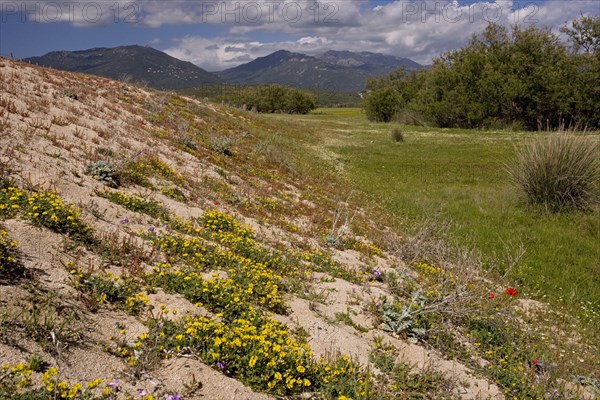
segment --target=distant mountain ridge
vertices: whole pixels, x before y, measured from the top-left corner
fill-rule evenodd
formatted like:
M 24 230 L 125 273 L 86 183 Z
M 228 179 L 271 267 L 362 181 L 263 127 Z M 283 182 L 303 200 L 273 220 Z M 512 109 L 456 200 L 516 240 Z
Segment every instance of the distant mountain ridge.
M 172 90 L 221 83 L 221 79 L 215 75 L 189 62 L 182 61 L 158 50 L 144 46 L 132 45 L 113 48 L 96 48 L 78 51 L 62 51 L 50 52 L 43 56 L 27 58 L 23 61 L 47 67 L 74 72 L 80 72 L 139 83 L 146 83 L 151 87 L 158 89 Z
M 112 48 L 95 48 L 77 51 L 55 51 L 39 57 L 32 57 L 22 60 L 35 64 L 56 69 L 102 76 L 115 79 L 147 84 L 155 89 L 173 90 L 215 85 L 222 83 L 247 84 L 276 83 L 288 86 L 331 92 L 358 92 L 364 89 L 365 83 L 369 77 L 386 75 L 401 66 L 409 70 L 420 69 L 421 65 L 409 59 L 376 53 L 343 51 L 330 51 L 314 56 L 281 50 L 239 66 L 219 72 L 211 73 L 189 62 L 179 60 L 165 53 L 147 46 L 132 45 Z
M 362 67 L 376 69 L 377 67 L 396 68 L 400 66 L 404 66 L 408 69 L 418 69 L 422 67 L 421 65 L 407 58 L 403 58 L 379 53 L 365 52 L 339 51 L 331 50 L 316 56 L 318 58 L 328 63 L 341 66 L 352 67 Z
M 243 84 L 278 83 L 283 85 L 314 89 L 336 91 L 360 91 L 364 89 L 366 81 L 369 77 L 386 75 L 401 66 L 409 70 L 420 69 L 421 65 L 409 59 L 369 52 L 330 51 L 314 56 L 281 50 L 242 65 L 216 73 L 220 77 L 227 82 Z

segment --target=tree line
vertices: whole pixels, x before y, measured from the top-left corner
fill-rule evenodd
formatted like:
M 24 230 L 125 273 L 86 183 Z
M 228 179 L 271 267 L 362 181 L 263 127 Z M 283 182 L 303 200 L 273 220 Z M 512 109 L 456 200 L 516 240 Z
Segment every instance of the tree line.
M 253 110 L 262 113 L 277 113 L 300 114 L 305 114 L 316 108 L 316 102 L 313 96 L 303 90 L 299 89 L 291 88 L 276 84 L 262 84 L 264 85 L 240 87 L 233 93 L 228 94 L 224 96 L 224 100 L 239 107 L 244 107 L 249 110 Z
M 482 33 L 473 36 L 466 47 L 445 53 L 438 57 L 429 68 L 408 73 L 401 68 L 384 78 L 370 79 L 367 83 L 367 93 L 363 105 L 369 120 L 387 122 L 396 119 L 408 123 L 425 123 L 443 127 L 479 128 L 512 127 L 521 129 L 600 128 L 600 17 L 583 16 L 561 30 L 569 40 L 565 41 L 548 29 L 514 26 L 510 29 L 491 23 Z

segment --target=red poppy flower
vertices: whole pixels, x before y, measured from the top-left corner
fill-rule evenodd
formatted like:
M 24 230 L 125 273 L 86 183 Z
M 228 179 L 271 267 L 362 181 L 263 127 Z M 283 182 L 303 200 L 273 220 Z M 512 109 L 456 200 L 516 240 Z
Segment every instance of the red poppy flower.
M 533 359 L 532 362 L 533 364 L 537 364 L 538 363 L 538 359 Z
M 214 201 L 213 204 L 215 205 L 219 205 L 220 204 L 219 201 Z
M 492 292 L 491 292 L 489 293 L 488 294 L 488 299 L 493 299 L 495 296 L 496 295 Z
M 505 290 L 505 292 L 506 294 L 512 297 L 516 296 L 518 292 L 514 288 L 510 287 Z

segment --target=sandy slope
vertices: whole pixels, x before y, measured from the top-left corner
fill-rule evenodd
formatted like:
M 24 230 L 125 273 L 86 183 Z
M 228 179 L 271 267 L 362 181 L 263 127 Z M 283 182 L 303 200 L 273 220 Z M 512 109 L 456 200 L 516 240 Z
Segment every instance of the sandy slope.
M 167 95 L 101 78 L 44 69 L 1 58 L 0 63 L 0 91 L 1 161 L 22 187 L 38 187 L 56 190 L 64 199 L 81 206 L 83 219 L 99 232 L 115 232 L 126 237 L 120 218 L 129 217 L 129 229 L 145 228 L 154 222 L 148 216 L 128 211 L 93 193 L 105 187 L 82 172 L 89 163 L 102 158 L 97 148 L 110 149 L 123 162 L 151 152 L 193 182 L 202 187 L 207 177 L 215 179 L 223 175 L 224 165 L 214 165 L 210 151 L 196 157 L 158 135 L 146 116 L 153 107 L 164 103 Z M 63 264 L 74 257 L 64 247 L 64 237 L 14 218 L 3 223 L 10 236 L 17 240 L 24 257 L 24 266 L 34 274 L 28 281 L 6 282 L 0 288 L 0 305 L 6 310 L 27 309 L 35 299 L 46 298 L 49 291 L 56 292 L 55 303 L 62 309 L 72 310 L 79 337 L 75 344 L 64 345 L 47 338 L 45 349 L 21 331 L 5 331 L 0 341 L 0 364 L 21 362 L 34 352 L 42 354 L 51 365 L 59 367 L 64 377 L 74 381 L 87 381 L 96 377 L 119 378 L 132 391 L 141 387 L 158 391 L 166 389 L 186 394 L 186 399 L 267 399 L 267 395 L 256 393 L 238 381 L 191 357 L 176 355 L 137 381 L 130 376 L 123 360 L 104 351 L 100 343 L 116 333 L 115 321 L 127 325 L 127 336 L 131 339 L 146 329 L 140 320 L 110 306 L 93 311 L 87 309 L 79 293 L 69 283 L 69 273 Z M 456 384 L 455 392 L 461 399 L 485 399 L 504 398 L 497 387 L 459 363 L 447 360 L 434 350 L 404 341 L 372 327 L 372 320 L 363 305 L 387 292 L 380 283 L 369 286 L 353 284 L 338 278 L 325 283 L 315 274 L 314 290 L 328 293 L 324 302 L 313 306 L 309 300 L 295 297 L 288 299 L 291 314 L 274 317 L 292 327 L 302 327 L 309 335 L 307 341 L 317 356 L 338 352 L 347 353 L 367 365 L 374 336 L 381 335 L 397 350 L 397 357 L 415 365 L 416 370 L 430 368 L 442 372 Z M 293 243 L 318 243 L 318 235 L 310 236 L 312 228 L 310 218 L 299 217 L 298 224 L 305 227 L 293 233 L 240 213 L 240 220 L 254 228 L 264 243 L 286 245 Z M 199 215 L 204 209 L 217 207 L 236 214 L 236 208 L 205 187 L 191 202 L 183 203 L 154 192 L 153 198 L 162 201 L 172 213 L 184 217 Z M 230 112 L 225 108 L 193 101 L 206 112 L 195 121 L 216 133 L 215 121 L 229 120 L 234 128 L 250 124 L 251 116 Z M 205 312 L 179 296 L 159 292 L 150 301 L 157 307 L 163 304 L 183 315 Z M 226 171 L 230 181 L 241 193 L 268 189 L 273 185 L 257 177 L 253 182 L 238 176 L 239 170 Z M 271 188 L 269 194 L 300 203 L 302 189 L 288 182 L 286 186 Z M 337 251 L 336 260 L 350 269 L 362 263 L 361 255 L 353 250 Z M 336 313 L 352 312 L 356 324 L 370 328 L 366 333 L 335 321 Z M 370 260 L 382 271 L 399 263 L 392 255 Z M 80 255 L 91 263 L 102 263 L 98 255 L 86 252 Z M 132 193 L 146 193 L 146 189 L 133 186 L 123 189 Z M 119 266 L 108 266 L 118 272 Z

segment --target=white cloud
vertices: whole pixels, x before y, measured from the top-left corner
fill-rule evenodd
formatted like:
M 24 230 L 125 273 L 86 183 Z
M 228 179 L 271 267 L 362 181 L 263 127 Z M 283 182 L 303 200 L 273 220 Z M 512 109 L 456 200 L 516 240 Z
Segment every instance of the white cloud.
M 167 25 L 185 25 L 197 28 L 198 36 L 188 36 L 176 39 L 167 52 L 176 57 L 188 60 L 210 70 L 229 68 L 280 49 L 314 54 L 332 49 L 337 50 L 371 51 L 411 58 L 420 63 L 428 63 L 441 52 L 463 46 L 473 34 L 482 31 L 490 21 L 505 25 L 534 23 L 556 29 L 582 13 L 600 14 L 598 0 L 553 0 L 538 4 L 507 0 L 490 0 L 459 3 L 455 0 L 398 0 L 394 1 L 302 0 L 204 0 L 200 1 L 118 0 L 107 2 L 85 0 L 61 3 L 50 0 L 41 0 L 32 5 L 28 17 L 43 22 L 68 21 L 77 26 L 95 26 L 104 24 L 132 22 L 148 29 L 157 28 L 156 36 L 161 38 L 159 28 Z M 205 36 L 204 32 L 226 32 L 216 39 Z
M 332 44 L 327 38 L 317 37 L 304 37 L 296 41 L 282 41 L 267 43 L 232 37 L 226 38 L 185 37 L 176 41 L 176 46 L 163 50 L 168 54 L 179 59 L 191 62 L 209 71 L 217 71 L 231 68 L 259 57 L 265 56 L 281 49 L 309 54 L 318 52 Z
M 2 10 L 8 12 L 7 18 L 20 13 L 20 18 L 31 22 L 52 24 L 55 23 L 69 23 L 77 27 L 90 27 L 107 26 L 114 23 L 139 23 L 140 9 L 139 3 L 123 0 L 117 0 L 109 2 L 88 0 L 74 1 L 66 1 L 40 0 L 35 2 L 8 2 L 2 6 Z
M 508 26 L 515 23 L 525 25 L 533 23 L 556 28 L 583 12 L 593 11 L 596 1 L 550 1 L 540 5 L 531 5 L 527 8 L 516 9 L 512 0 L 485 1 L 460 4 L 456 1 L 397 1 L 379 4 L 373 7 L 359 7 L 360 2 L 332 1 L 330 10 L 319 9 L 315 18 L 314 1 L 302 0 L 294 2 L 302 11 L 304 18 L 293 23 L 290 5 L 286 19 L 274 11 L 272 21 L 264 20 L 257 24 L 241 23 L 229 23 L 229 38 L 211 38 L 189 37 L 180 39 L 175 47 L 166 50 L 173 56 L 180 56 L 205 68 L 215 70 L 229 68 L 280 49 L 314 54 L 332 49 L 338 50 L 371 51 L 411 58 L 418 62 L 428 64 L 441 53 L 464 45 L 474 33 L 482 31 L 489 22 L 495 22 Z M 251 39 L 255 32 L 272 33 L 274 37 L 283 37 L 279 41 L 261 42 Z M 280 9 L 292 1 L 284 0 L 277 2 Z M 207 52 L 208 45 L 220 49 L 215 51 Z M 211 21 L 220 23 L 215 11 Z M 227 48 L 235 50 L 235 58 L 231 53 Z M 242 1 L 241 7 L 252 2 Z M 290 35 L 296 36 L 296 40 L 289 40 Z

